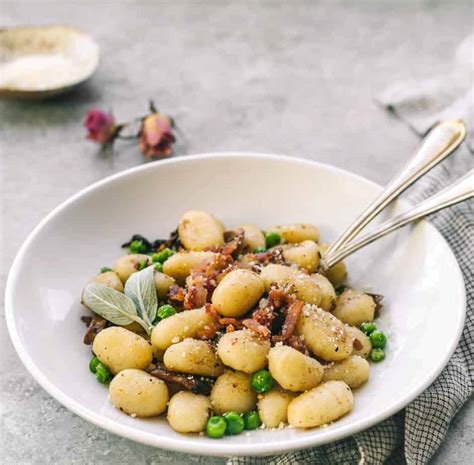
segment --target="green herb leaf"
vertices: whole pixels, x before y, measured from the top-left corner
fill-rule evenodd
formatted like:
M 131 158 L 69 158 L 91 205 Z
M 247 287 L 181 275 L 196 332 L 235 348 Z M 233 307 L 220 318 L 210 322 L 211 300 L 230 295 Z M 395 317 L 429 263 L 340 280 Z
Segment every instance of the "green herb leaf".
M 133 301 L 122 293 L 98 283 L 89 283 L 86 287 L 83 294 L 83 303 L 94 312 L 111 322 L 120 326 L 127 325 L 138 320 L 136 307 Z
M 149 266 L 143 270 L 132 274 L 126 282 L 124 290 L 125 295 L 131 299 L 136 306 L 139 315 L 147 324 L 151 326 L 151 322 L 155 320 L 158 304 L 154 276 L 154 266 Z

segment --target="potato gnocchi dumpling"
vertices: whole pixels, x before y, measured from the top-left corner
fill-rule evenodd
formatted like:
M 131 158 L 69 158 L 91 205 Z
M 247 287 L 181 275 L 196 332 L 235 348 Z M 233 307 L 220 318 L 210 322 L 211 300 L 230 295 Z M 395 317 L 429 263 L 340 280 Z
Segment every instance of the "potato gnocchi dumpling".
M 345 383 L 341 381 L 328 381 L 315 388 L 300 395 L 290 402 L 288 409 L 288 421 L 291 426 L 302 428 L 311 428 L 327 424 L 343 416 L 352 410 L 353 404 L 353 395 L 349 386 Z
M 328 361 L 338 361 L 348 357 L 352 354 L 353 348 L 353 339 L 347 332 L 343 323 L 329 313 L 315 306 L 306 305 L 303 310 L 297 324 L 298 333 L 303 335 L 305 343 L 311 352 L 318 357 Z
M 296 394 L 284 391 L 279 389 L 275 389 L 262 395 L 257 404 L 258 411 L 263 425 L 268 428 L 276 428 L 283 424 L 287 423 L 288 419 L 288 406 L 293 399 L 295 398 Z
M 119 292 L 123 292 L 124 288 L 123 284 L 117 273 L 114 271 L 109 271 L 100 274 L 93 278 L 93 282 L 100 284 L 113 289 Z
M 287 287 L 290 293 L 294 295 L 298 299 L 310 304 L 319 305 L 322 299 L 322 294 L 321 289 L 315 280 L 313 280 L 310 276 L 295 268 L 277 264 L 270 264 L 263 268 L 260 275 L 264 282 L 267 290 L 268 290 L 275 284 L 283 287 Z
M 165 382 L 152 376 L 145 372 L 137 369 L 126 369 L 119 372 L 110 383 L 109 390 L 110 399 L 113 405 L 124 412 L 130 415 L 140 417 L 151 417 L 159 415 L 165 411 L 169 397 L 168 389 Z
M 229 412 L 233 412 L 242 413 L 254 410 L 256 405 L 257 395 L 251 386 L 251 375 L 241 372 L 233 372 L 229 371 L 219 376 L 216 380 L 211 392 L 210 398 L 213 411 L 218 414 Z
M 212 315 L 207 312 L 205 308 L 200 308 L 179 313 L 162 320 L 155 326 L 151 334 L 151 342 L 154 347 L 158 349 L 165 350 L 173 344 L 175 344 L 186 338 L 194 338 L 200 330 L 204 330 L 208 326 L 213 324 L 214 320 Z
M 222 363 L 217 356 L 210 344 L 204 341 L 192 339 L 185 339 L 184 341 L 171 345 L 165 352 L 163 358 L 164 365 L 170 370 L 184 373 L 215 377 L 222 373 L 224 368 Z
M 320 261 L 319 247 L 314 241 L 306 240 L 296 245 L 289 245 L 283 249 L 283 256 L 287 263 L 292 265 L 296 265 L 301 269 L 305 270 L 309 273 L 313 273 L 318 269 Z
M 224 229 L 221 223 L 215 219 L 212 215 L 206 212 L 192 210 L 183 214 L 178 227 L 179 238 L 184 247 L 189 250 L 200 251 L 212 246 L 220 246 L 224 244 Z
M 278 233 L 286 243 L 300 243 L 304 241 L 309 240 L 316 242 L 320 241 L 319 240 L 319 231 L 317 227 L 309 224 L 297 223 L 298 224 L 280 225 L 271 228 L 271 231 Z
M 348 358 L 330 365 L 325 366 L 324 369 L 323 381 L 337 380 L 345 382 L 350 388 L 357 388 L 366 382 L 369 377 L 369 364 L 367 360 L 357 355 L 353 355 Z
M 149 366 L 152 360 L 153 355 L 151 345 L 142 337 L 133 332 L 121 327 L 110 327 L 103 330 L 95 337 L 92 349 L 97 358 L 115 374 L 125 369 L 143 369 Z
M 267 358 L 270 350 L 270 341 L 261 337 L 250 330 L 238 330 L 223 335 L 220 339 L 217 346 L 217 354 L 225 365 L 236 370 L 248 373 L 253 373 L 266 367 L 268 362 Z
M 250 224 L 244 224 L 246 225 L 241 225 L 236 229 L 243 229 L 244 233 L 244 245 L 247 251 L 251 252 L 257 249 L 265 249 L 266 245 L 265 237 L 262 231 L 255 226 Z
M 178 252 L 167 259 L 163 265 L 163 271 L 166 275 L 170 276 L 180 283 L 183 283 L 190 274 L 192 270 L 215 258 L 217 254 L 210 251 L 200 251 L 196 252 Z
M 173 395 L 168 406 L 167 419 L 173 429 L 178 432 L 183 433 L 198 433 L 205 430 L 207 421 L 211 410 L 211 404 L 209 398 L 204 395 L 200 395 L 187 391 L 180 391 Z
M 323 366 L 315 359 L 305 355 L 291 347 L 281 345 L 276 346 L 271 349 L 268 357 L 269 361 L 269 370 L 271 375 L 278 383 L 283 388 L 289 391 L 305 391 L 316 387 L 321 381 L 323 377 Z
M 115 272 L 118 276 L 123 284 L 125 284 L 129 277 L 134 273 L 138 271 L 151 264 L 151 260 L 150 256 L 142 254 L 129 254 L 121 257 L 117 259 L 113 267 Z
M 129 253 L 118 258 L 111 269 L 105 265 L 98 275 L 90 279 L 82 295 L 82 300 L 90 315 L 81 317 L 88 327 L 83 341 L 92 347 L 89 369 L 100 383 L 109 385 L 110 402 L 124 413 L 136 417 L 152 417 L 165 414 L 171 428 L 179 433 L 206 434 L 211 439 L 261 428 L 281 428 L 288 424 L 297 428 L 314 428 L 334 421 L 352 411 L 354 399 L 351 389 L 356 389 L 369 381 L 370 363 L 384 360 L 387 338 L 373 320 L 380 299 L 357 289 L 343 287 L 348 272 L 343 261 L 324 271 L 320 262 L 329 245 L 319 244 L 320 236 L 318 227 L 305 223 L 286 224 L 263 230 L 254 224 L 226 225 L 207 211 L 189 210 L 183 214 L 176 229 L 166 238 L 148 239 L 136 233 L 123 247 L 129 247 Z
M 353 326 L 358 326 L 365 322 L 373 321 L 375 314 L 376 305 L 372 297 L 359 291 L 351 289 L 346 289 L 342 294 L 337 297 L 335 307 L 333 313 L 338 319 L 347 324 Z
M 258 274 L 252 271 L 244 269 L 237 269 L 227 274 L 217 286 L 212 296 L 212 303 L 215 309 L 222 315 L 228 317 L 240 317 L 249 311 L 259 300 L 262 296 L 265 290 L 264 282 Z

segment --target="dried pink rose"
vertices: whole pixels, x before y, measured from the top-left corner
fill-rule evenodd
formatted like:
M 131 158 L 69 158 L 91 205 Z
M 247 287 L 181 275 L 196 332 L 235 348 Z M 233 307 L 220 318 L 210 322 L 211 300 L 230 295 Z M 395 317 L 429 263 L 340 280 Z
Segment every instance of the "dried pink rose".
M 118 127 L 115 123 L 115 120 L 112 114 L 103 111 L 98 109 L 91 109 L 86 115 L 84 125 L 88 132 L 87 138 L 96 142 L 102 145 L 106 145 L 112 142 L 117 134 Z
M 170 118 L 157 112 L 154 112 L 144 118 L 140 133 L 140 148 L 144 156 L 149 157 L 169 157 L 172 153 L 172 145 L 176 140 L 172 130 L 173 130 L 173 123 Z

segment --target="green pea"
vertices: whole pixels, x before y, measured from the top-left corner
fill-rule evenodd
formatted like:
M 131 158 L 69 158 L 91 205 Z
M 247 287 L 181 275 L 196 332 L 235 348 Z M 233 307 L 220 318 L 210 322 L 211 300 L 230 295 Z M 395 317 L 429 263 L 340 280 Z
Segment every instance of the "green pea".
M 369 336 L 371 333 L 377 329 L 375 324 L 372 322 L 365 322 L 360 325 L 360 330 Z
M 207 435 L 211 438 L 221 438 L 225 434 L 227 427 L 227 423 L 224 417 L 220 416 L 213 416 L 208 419 L 206 426 L 206 431 Z
M 94 356 L 90 361 L 89 364 L 89 368 L 91 372 L 95 374 L 96 372 L 97 366 L 101 363 L 99 359 L 98 358 Z
M 100 271 L 101 274 L 104 273 L 112 271 L 115 271 L 112 268 L 108 267 L 102 267 Z
M 174 254 L 174 251 L 168 248 L 166 248 L 161 251 L 152 255 L 152 261 L 155 262 L 163 263 Z
M 281 237 L 278 233 L 274 232 L 267 232 L 265 233 L 266 247 L 270 248 L 277 245 L 281 243 Z
M 148 260 L 144 260 L 143 262 L 139 263 L 138 270 L 139 271 L 143 270 L 144 269 L 148 266 Z
M 236 412 L 227 412 L 223 414 L 223 416 L 227 423 L 226 433 L 233 435 L 238 434 L 242 432 L 244 428 L 244 420 L 240 414 Z
M 257 411 L 249 411 L 251 412 L 246 412 L 243 417 L 246 431 L 247 430 L 253 430 L 257 428 L 261 425 L 261 420 L 259 415 Z
M 143 242 L 142 240 L 135 240 L 130 243 L 129 248 L 130 252 L 139 254 L 140 253 L 144 253 L 147 251 L 147 247 Z
M 253 253 L 257 254 L 258 253 L 263 253 L 267 251 L 266 247 L 256 247 L 258 248 L 254 249 Z
M 382 331 L 378 330 L 374 330 L 370 335 L 370 340 L 373 348 L 378 348 L 382 349 L 386 346 L 387 340 L 386 336 L 385 335 Z
M 97 380 L 101 383 L 104 384 L 108 383 L 111 380 L 112 376 L 108 368 L 103 364 L 99 362 L 96 367 L 96 372 L 95 372 Z
M 157 317 L 161 320 L 167 318 L 176 314 L 176 311 L 173 306 L 169 305 L 170 304 L 166 304 L 161 306 L 160 306 L 157 311 Z
M 251 386 L 256 392 L 261 393 L 268 392 L 273 386 L 273 379 L 270 374 L 268 370 L 261 370 L 253 374 L 251 381 Z
M 376 349 L 372 349 L 370 353 L 370 359 L 374 362 L 379 362 L 385 359 L 385 352 L 383 349 L 379 348 L 374 348 Z
M 158 262 L 154 266 L 155 270 L 159 272 L 163 272 L 163 264 Z

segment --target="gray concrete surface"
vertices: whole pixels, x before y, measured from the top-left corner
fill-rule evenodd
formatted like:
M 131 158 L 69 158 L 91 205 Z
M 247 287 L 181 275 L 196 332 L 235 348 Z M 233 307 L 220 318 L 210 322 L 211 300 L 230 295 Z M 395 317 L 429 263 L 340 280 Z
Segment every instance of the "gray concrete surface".
M 91 106 L 112 108 L 120 120 L 141 114 L 152 96 L 160 109 L 173 115 L 186 135 L 176 147 L 176 155 L 233 149 L 280 153 L 310 158 L 340 166 L 384 184 L 416 147 L 418 140 L 402 123 L 373 104 L 374 95 L 390 82 L 403 78 L 424 77 L 448 70 L 454 48 L 472 30 L 472 7 L 469 1 L 345 2 L 281 1 L 253 2 L 191 1 L 139 2 L 13 1 L 3 0 L 0 4 L 1 25 L 68 23 L 87 30 L 97 38 L 103 52 L 98 72 L 88 84 L 67 97 L 47 102 L 0 102 L 1 158 L 1 284 L 3 290 L 8 270 L 18 248 L 37 222 L 50 210 L 75 192 L 100 178 L 144 162 L 136 147 L 125 145 L 110 159 L 99 156 L 94 145 L 84 140 L 83 115 Z M 24 369 L 10 343 L 2 314 L 0 327 L 2 426 L 1 463 L 6 465 L 41 464 L 173 464 L 194 463 L 221 464 L 224 460 L 178 454 L 143 446 L 107 433 L 73 415 L 44 392 Z M 472 463 L 474 430 L 473 405 L 460 411 L 434 461 L 435 465 Z

